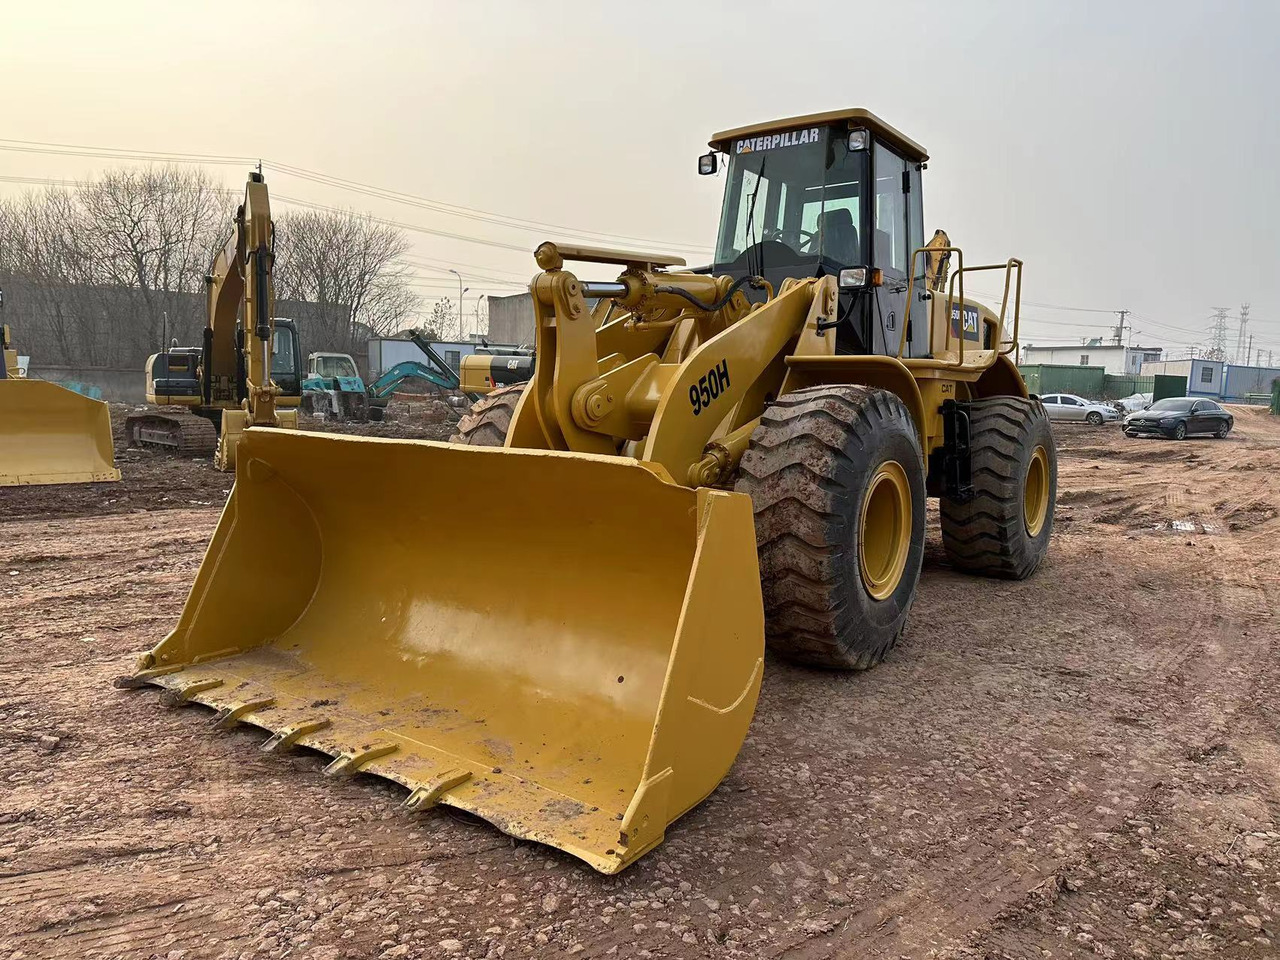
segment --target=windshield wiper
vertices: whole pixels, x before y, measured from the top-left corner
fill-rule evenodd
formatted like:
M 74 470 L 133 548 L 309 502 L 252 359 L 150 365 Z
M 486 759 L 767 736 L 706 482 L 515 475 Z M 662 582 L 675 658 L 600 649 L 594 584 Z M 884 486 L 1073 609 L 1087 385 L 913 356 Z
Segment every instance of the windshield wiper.
M 752 193 L 748 208 L 747 237 L 749 245 L 748 250 L 752 250 L 756 248 L 754 229 L 754 212 L 759 191 L 764 179 L 764 173 L 768 157 L 764 155 L 757 176 L 757 183 Z M 763 250 L 757 250 L 756 254 L 760 261 L 758 267 L 754 267 L 751 262 L 752 256 L 748 255 L 748 272 L 758 275 L 763 274 Z

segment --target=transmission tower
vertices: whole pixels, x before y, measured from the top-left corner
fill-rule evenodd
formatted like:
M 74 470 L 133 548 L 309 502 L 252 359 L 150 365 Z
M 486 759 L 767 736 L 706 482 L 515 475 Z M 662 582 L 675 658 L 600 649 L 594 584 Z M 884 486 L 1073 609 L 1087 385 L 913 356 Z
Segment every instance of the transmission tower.
M 1250 304 L 1246 303 L 1241 306 L 1239 321 L 1235 359 L 1236 364 L 1243 363 L 1248 364 L 1249 360 L 1248 339 L 1247 328 L 1249 316 Z
M 1206 359 L 1222 361 L 1226 359 L 1227 315 L 1227 307 L 1215 308 L 1215 315 L 1211 322 L 1209 330 L 1209 348 L 1204 355 Z

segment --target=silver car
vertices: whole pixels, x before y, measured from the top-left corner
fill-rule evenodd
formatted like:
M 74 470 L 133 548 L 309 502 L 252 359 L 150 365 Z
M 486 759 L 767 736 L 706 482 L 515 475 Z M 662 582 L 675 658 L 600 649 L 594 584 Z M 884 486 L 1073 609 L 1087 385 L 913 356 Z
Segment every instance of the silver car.
M 1119 420 L 1120 415 L 1114 406 L 1088 400 L 1073 394 L 1051 394 L 1040 397 L 1050 420 L 1086 422 L 1093 425 L 1098 425 Z

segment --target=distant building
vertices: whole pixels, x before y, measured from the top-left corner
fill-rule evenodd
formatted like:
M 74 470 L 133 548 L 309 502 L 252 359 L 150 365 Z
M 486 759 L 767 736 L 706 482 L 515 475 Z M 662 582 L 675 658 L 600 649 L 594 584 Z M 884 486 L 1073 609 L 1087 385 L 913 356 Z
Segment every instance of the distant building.
M 373 337 L 367 341 L 365 374 L 373 381 L 400 362 L 411 360 L 430 365 L 430 359 L 409 339 Z M 461 359 L 474 353 L 482 344 L 477 341 L 450 341 L 432 340 L 431 344 L 456 374 L 460 372 Z
M 1143 375 L 1162 374 L 1187 377 L 1187 396 L 1206 397 L 1227 402 L 1244 403 L 1251 398 L 1270 397 L 1273 382 L 1280 378 L 1280 368 L 1235 365 L 1224 362 L 1200 358 L 1149 363 L 1143 367 Z
M 1131 346 L 1109 343 L 1095 339 L 1084 344 L 1045 346 L 1030 345 L 1022 347 L 1020 353 L 1020 363 L 1024 365 L 1064 365 L 1101 366 L 1109 375 L 1148 375 L 1144 365 L 1161 359 L 1163 348 L 1157 347 Z
M 491 342 L 520 345 L 533 345 L 535 338 L 535 319 L 531 293 L 526 292 L 520 294 L 505 296 L 488 296 L 488 332 L 487 337 Z

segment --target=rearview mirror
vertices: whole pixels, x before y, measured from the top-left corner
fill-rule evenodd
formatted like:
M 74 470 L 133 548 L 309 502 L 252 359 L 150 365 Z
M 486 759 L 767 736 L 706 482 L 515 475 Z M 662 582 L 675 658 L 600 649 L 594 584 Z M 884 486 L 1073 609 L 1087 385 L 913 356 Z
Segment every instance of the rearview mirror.
M 700 156 L 698 160 L 698 173 L 701 175 L 712 175 L 716 173 L 718 168 L 718 159 L 716 153 L 713 151 L 707 154 Z

